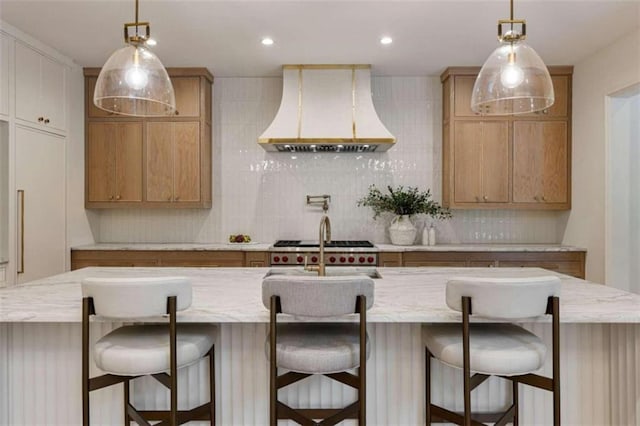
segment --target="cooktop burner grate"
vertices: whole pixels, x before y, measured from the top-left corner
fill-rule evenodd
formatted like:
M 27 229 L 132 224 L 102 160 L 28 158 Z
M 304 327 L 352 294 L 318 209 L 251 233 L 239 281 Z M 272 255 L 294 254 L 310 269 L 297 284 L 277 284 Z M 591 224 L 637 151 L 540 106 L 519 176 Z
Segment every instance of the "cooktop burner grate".
M 325 243 L 325 247 L 330 248 L 373 248 L 374 246 L 371 242 L 367 241 L 359 240 L 333 240 L 329 243 Z M 278 240 L 272 247 L 319 247 L 319 243 L 314 240 L 307 240 L 309 241 L 301 240 Z

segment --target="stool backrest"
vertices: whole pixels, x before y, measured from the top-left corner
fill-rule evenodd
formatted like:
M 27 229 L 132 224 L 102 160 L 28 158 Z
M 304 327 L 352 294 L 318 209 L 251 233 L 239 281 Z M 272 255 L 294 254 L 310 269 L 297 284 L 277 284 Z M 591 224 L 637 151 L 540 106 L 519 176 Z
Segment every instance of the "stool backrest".
M 131 318 L 163 315 L 167 313 L 167 299 L 171 296 L 177 296 L 176 308 L 178 311 L 186 309 L 192 304 L 192 290 L 190 281 L 183 277 L 169 277 L 99 278 L 84 278 L 81 283 L 83 297 L 92 297 L 96 315 L 114 318 Z
M 369 309 L 373 305 L 374 297 L 374 282 L 371 278 L 361 275 L 333 277 L 309 277 L 278 275 L 274 275 L 263 280 L 262 289 L 262 299 L 264 306 L 270 309 L 270 300 L 272 295 L 280 296 L 281 312 L 287 314 L 305 317 L 328 317 L 355 313 L 357 296 L 362 295 L 366 297 L 366 308 Z
M 461 297 L 465 296 L 471 297 L 471 308 L 472 314 L 497 319 L 516 319 L 536 317 L 545 314 L 549 297 L 560 295 L 560 279 L 555 276 L 541 276 L 539 277 L 507 278 L 463 277 L 452 278 L 447 282 L 446 291 L 446 302 L 449 307 L 457 311 L 462 311 Z

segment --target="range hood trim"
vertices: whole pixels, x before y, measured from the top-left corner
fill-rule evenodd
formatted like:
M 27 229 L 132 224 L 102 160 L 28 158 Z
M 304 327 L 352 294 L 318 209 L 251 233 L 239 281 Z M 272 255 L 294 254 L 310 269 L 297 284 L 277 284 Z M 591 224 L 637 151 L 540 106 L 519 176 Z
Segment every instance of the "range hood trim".
M 396 139 L 381 121 L 375 110 L 371 95 L 370 64 L 311 64 L 307 65 L 283 65 L 283 91 L 281 103 L 276 115 L 272 122 L 258 139 L 258 144 L 268 151 L 287 152 L 286 145 L 305 147 L 304 152 L 309 152 L 307 148 L 311 145 L 324 145 L 325 148 L 342 145 L 361 148 L 368 152 L 383 152 L 395 145 Z M 336 111 L 332 118 L 317 109 L 319 104 L 323 110 Z M 364 152 L 361 150 L 345 149 L 345 152 Z M 346 133 L 347 124 L 351 130 L 348 135 L 339 135 Z M 307 112 L 307 108 L 311 111 L 316 110 L 319 114 Z M 365 135 L 358 137 L 363 128 Z M 348 101 L 345 95 L 348 86 Z M 324 127 L 329 127 L 324 136 Z M 326 91 L 334 94 L 325 96 Z M 335 151 L 340 152 L 339 146 Z

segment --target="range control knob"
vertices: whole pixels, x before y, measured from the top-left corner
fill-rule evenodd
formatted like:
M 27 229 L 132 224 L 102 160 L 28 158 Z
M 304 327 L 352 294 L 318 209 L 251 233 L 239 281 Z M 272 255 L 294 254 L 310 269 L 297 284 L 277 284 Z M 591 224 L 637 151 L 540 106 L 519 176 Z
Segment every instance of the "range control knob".
M 369 263 L 373 263 L 375 259 L 373 258 L 375 257 L 370 256 L 367 258 L 367 262 Z
M 314 264 L 315 263 L 318 261 L 318 258 L 315 256 L 312 256 L 311 260 Z
M 349 263 L 353 263 L 355 260 L 355 258 L 353 257 L 349 257 Z
M 346 258 L 344 257 L 340 257 L 340 263 L 344 263 L 346 262 Z
M 362 256 L 358 258 L 359 262 L 360 263 L 365 263 L 365 257 Z
M 274 256 L 273 259 L 275 263 L 279 263 L 280 261 L 280 257 L 278 256 Z
M 297 260 L 298 263 L 302 263 L 304 259 L 302 256 L 297 256 L 296 260 Z
M 334 256 L 331 256 L 329 259 L 329 260 L 331 263 L 335 263 L 336 259 Z
M 287 256 L 283 256 L 282 259 L 283 263 L 284 263 L 288 262 L 288 258 Z

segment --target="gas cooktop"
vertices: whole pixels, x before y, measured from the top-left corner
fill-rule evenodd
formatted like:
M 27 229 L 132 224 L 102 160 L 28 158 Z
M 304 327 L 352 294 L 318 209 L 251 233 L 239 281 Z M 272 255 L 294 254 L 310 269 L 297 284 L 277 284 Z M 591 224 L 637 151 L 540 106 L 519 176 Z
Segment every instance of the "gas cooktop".
M 325 247 L 330 248 L 373 248 L 374 246 L 371 242 L 363 240 L 333 240 L 330 242 L 325 243 Z M 273 246 L 274 248 L 281 247 L 298 247 L 302 248 L 307 247 L 313 248 L 320 246 L 317 240 L 278 240 Z

